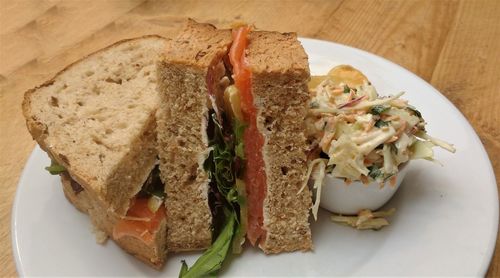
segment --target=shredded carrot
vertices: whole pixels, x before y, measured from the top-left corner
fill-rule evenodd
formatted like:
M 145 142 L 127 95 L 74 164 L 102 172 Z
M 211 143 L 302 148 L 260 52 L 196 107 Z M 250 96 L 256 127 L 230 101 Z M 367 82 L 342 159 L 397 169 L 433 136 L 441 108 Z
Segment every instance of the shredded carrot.
M 360 179 L 364 185 L 368 185 L 369 184 L 369 180 L 367 176 L 363 175 L 362 176 L 361 174 Z
M 397 176 L 395 175 L 391 177 L 390 180 L 390 185 L 391 187 L 395 187 L 396 185 L 397 180 Z

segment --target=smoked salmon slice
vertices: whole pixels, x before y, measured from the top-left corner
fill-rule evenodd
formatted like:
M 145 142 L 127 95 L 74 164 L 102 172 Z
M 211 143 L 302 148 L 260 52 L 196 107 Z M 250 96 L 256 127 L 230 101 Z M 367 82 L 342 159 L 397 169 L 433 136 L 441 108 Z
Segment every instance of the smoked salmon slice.
M 247 26 L 232 30 L 233 42 L 229 52 L 229 56 L 233 69 L 233 77 L 236 88 L 240 91 L 241 101 L 241 108 L 244 121 L 247 126 L 244 132 L 243 138 L 244 142 L 244 152 L 246 159 L 246 165 L 243 179 L 246 185 L 248 213 L 248 218 L 247 237 L 253 246 L 259 239 L 265 235 L 265 231 L 263 228 L 263 204 L 267 188 L 266 181 L 265 167 L 262 154 L 262 150 L 264 143 L 264 138 L 257 128 L 257 111 L 253 101 L 253 96 L 251 90 L 251 70 L 245 56 L 245 50 L 248 44 L 248 35 L 250 28 Z
M 125 218 L 120 220 L 115 226 L 113 230 L 113 238 L 116 240 L 126 236 L 130 236 L 141 240 L 146 244 L 151 246 L 154 242 L 154 235 L 158 230 L 161 222 L 166 216 L 164 204 L 162 204 L 155 213 L 151 211 L 148 206 L 148 198 L 141 198 L 134 201 Z

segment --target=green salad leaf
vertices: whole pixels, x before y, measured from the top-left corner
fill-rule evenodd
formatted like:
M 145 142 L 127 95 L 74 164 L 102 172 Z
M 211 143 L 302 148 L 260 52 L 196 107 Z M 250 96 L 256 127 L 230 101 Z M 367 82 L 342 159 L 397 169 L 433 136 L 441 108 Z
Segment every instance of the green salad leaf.
M 182 277 L 186 275 L 188 271 L 188 266 L 185 260 L 182 260 L 181 262 L 182 264 L 181 269 L 179 275 L 179 277 Z
M 195 277 L 202 277 L 215 274 L 221 267 L 228 253 L 235 231 L 236 215 L 236 211 L 228 211 L 226 217 L 226 221 L 223 229 L 211 247 L 205 251 L 203 255 L 194 263 L 192 267 L 188 268 L 187 264 L 184 261 L 179 276 L 184 278 Z
M 51 160 L 51 165 L 44 168 L 49 172 L 49 173 L 53 175 L 57 175 L 61 173 L 66 171 L 65 167 L 59 164 L 53 160 Z
M 144 183 L 139 193 L 138 192 L 138 197 L 149 197 L 153 195 L 164 200 L 166 195 L 164 189 L 164 185 L 161 180 L 160 177 L 159 165 L 156 165 L 151 172 L 147 179 Z

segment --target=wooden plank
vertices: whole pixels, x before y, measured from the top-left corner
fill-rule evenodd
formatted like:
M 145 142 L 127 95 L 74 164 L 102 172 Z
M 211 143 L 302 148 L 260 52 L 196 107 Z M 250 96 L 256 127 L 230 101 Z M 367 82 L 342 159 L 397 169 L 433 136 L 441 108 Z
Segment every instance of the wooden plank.
M 458 4 L 458 1 L 423 1 L 419 0 L 403 1 L 370 1 L 356 0 L 354 1 L 347 1 L 326 20 L 323 27 L 316 34 L 312 34 L 313 37 L 329 40 L 366 50 L 386 58 L 403 66 L 426 80 L 430 80 L 434 67 L 454 18 Z
M 500 1 L 461 1 L 455 22 L 449 34 L 432 76 L 431 83 L 455 104 L 471 123 L 478 134 L 488 153 L 496 174 L 497 185 L 500 180 L 500 74 L 499 70 L 500 60 L 500 26 L 499 22 L 500 14 Z M 500 242 L 497 237 L 496 251 L 489 269 L 488 276 L 493 277 L 500 277 L 500 256 L 499 252 Z M 482 186 L 479 184 L 470 186 Z
M 58 3 L 52 6 L 39 16 L 34 13 L 36 17 L 22 26 L 10 32 L 4 33 L 0 35 L 0 59 L 2 62 L 0 69 L 0 75 L 6 76 L 13 71 L 23 65 L 29 64 L 38 60 L 48 60 L 53 57 L 54 53 L 65 50 L 70 46 L 83 38 L 87 37 L 107 24 L 113 22 L 117 17 L 139 5 L 142 0 L 126 1 L 117 0 L 111 1 L 94 1 L 83 0 L 79 1 L 66 1 Z M 37 9 L 37 6 L 27 8 L 29 9 Z
M 160 2 L 147 2 L 138 9 L 133 12 L 137 15 L 145 15 L 150 18 L 144 20 L 153 21 L 159 24 L 166 25 L 168 21 L 174 24 L 178 24 L 184 21 L 186 17 L 190 17 L 202 22 L 207 22 L 216 25 L 221 28 L 228 28 L 235 22 L 246 22 L 250 24 L 255 24 L 256 28 L 286 32 L 294 31 L 303 36 L 306 36 L 315 32 L 323 23 L 328 16 L 341 5 L 342 1 L 338 0 L 332 1 L 244 1 L 217 0 L 219 1 L 174 1 L 167 4 Z M 307 22 L 307 24 L 298 24 L 302 22 Z
M 38 17 L 44 13 L 48 10 L 54 7 L 59 1 L 41 0 L 26 0 L 22 1 L 0 1 L 0 8 L 3 10 L 0 14 L 0 35 L 7 33 L 12 32 L 20 28 L 25 25 L 29 24 L 33 19 Z
M 258 22 L 257 27 L 264 29 L 283 31 L 297 30 L 301 36 L 314 33 L 322 24 L 321 18 L 328 15 L 340 5 L 340 1 L 332 2 L 328 5 L 317 2 L 306 2 L 298 6 L 280 2 L 270 9 L 292 13 L 294 8 L 306 13 L 315 13 L 319 16 L 315 20 L 311 19 L 309 25 L 300 25 L 298 30 L 294 27 L 303 15 L 296 13 L 285 21 L 277 17 L 267 17 L 266 6 L 259 2 L 246 2 L 218 1 L 216 5 L 209 2 L 195 2 L 198 8 L 193 10 L 194 1 L 160 2 L 151 2 L 147 1 L 110 22 L 101 22 L 90 27 L 101 27 L 90 34 L 86 25 L 85 30 L 64 40 L 65 48 L 59 43 L 51 42 L 50 37 L 57 36 L 48 31 L 40 38 L 35 41 L 29 39 L 18 34 L 23 32 L 38 33 L 37 29 L 18 30 L 18 33 L 5 35 L 12 44 L 4 46 L 0 50 L 7 58 L 8 49 L 17 54 L 11 56 L 0 69 L 0 73 L 4 73 L 4 80 L 9 76 L 9 83 L 18 83 L 17 78 L 23 78 L 23 83 L 22 91 L 32 87 L 53 75 L 65 65 L 87 54 L 118 40 L 148 34 L 158 34 L 169 37 L 175 34 L 185 21 L 186 17 L 191 17 L 203 22 L 208 22 L 224 27 L 228 27 L 235 21 Z M 59 17 L 70 19 L 69 15 L 64 14 Z M 263 15 L 266 20 L 256 20 Z M 321 8 L 321 13 L 315 12 Z M 18 46 L 25 45 L 24 49 Z M 52 32 L 60 32 L 58 29 Z M 30 77 L 26 81 L 26 76 Z

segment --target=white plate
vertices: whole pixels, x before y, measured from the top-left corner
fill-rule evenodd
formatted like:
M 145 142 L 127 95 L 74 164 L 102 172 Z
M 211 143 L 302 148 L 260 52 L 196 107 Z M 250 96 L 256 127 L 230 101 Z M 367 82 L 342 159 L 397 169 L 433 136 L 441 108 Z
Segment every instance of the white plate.
M 312 225 L 315 252 L 305 253 L 300 252 L 268 256 L 255 249 L 247 248 L 241 256 L 234 257 L 222 274 L 229 276 L 279 276 L 292 275 L 309 276 L 332 275 L 452 275 L 482 275 L 486 272 L 494 249 L 498 223 L 498 199 L 496 183 L 489 159 L 477 135 L 463 116 L 449 101 L 430 85 L 410 72 L 388 61 L 369 53 L 334 43 L 308 39 L 301 39 L 308 54 L 313 74 L 323 74 L 333 66 L 339 64 L 350 64 L 359 69 L 373 82 L 381 95 L 404 91 L 408 92 L 403 96 L 419 109 L 428 123 L 428 132 L 432 135 L 455 144 L 458 153 L 451 154 L 441 150 L 436 150 L 436 158 L 443 163 L 444 167 L 428 162 L 417 161 L 412 163 L 404 183 L 386 208 L 394 207 L 398 210 L 391 220 L 391 225 L 380 231 L 357 231 L 330 222 L 326 211 L 321 211 L 318 222 Z M 164 271 L 156 272 L 122 251 L 111 241 L 102 246 L 95 243 L 88 218 L 71 206 L 62 193 L 59 177 L 50 175 L 42 168 L 49 164 L 49 158 L 37 147 L 29 159 L 21 176 L 13 209 L 12 234 L 14 254 L 19 274 L 29 276 L 177 276 L 181 259 L 186 259 L 191 266 L 200 253 L 170 255 Z

